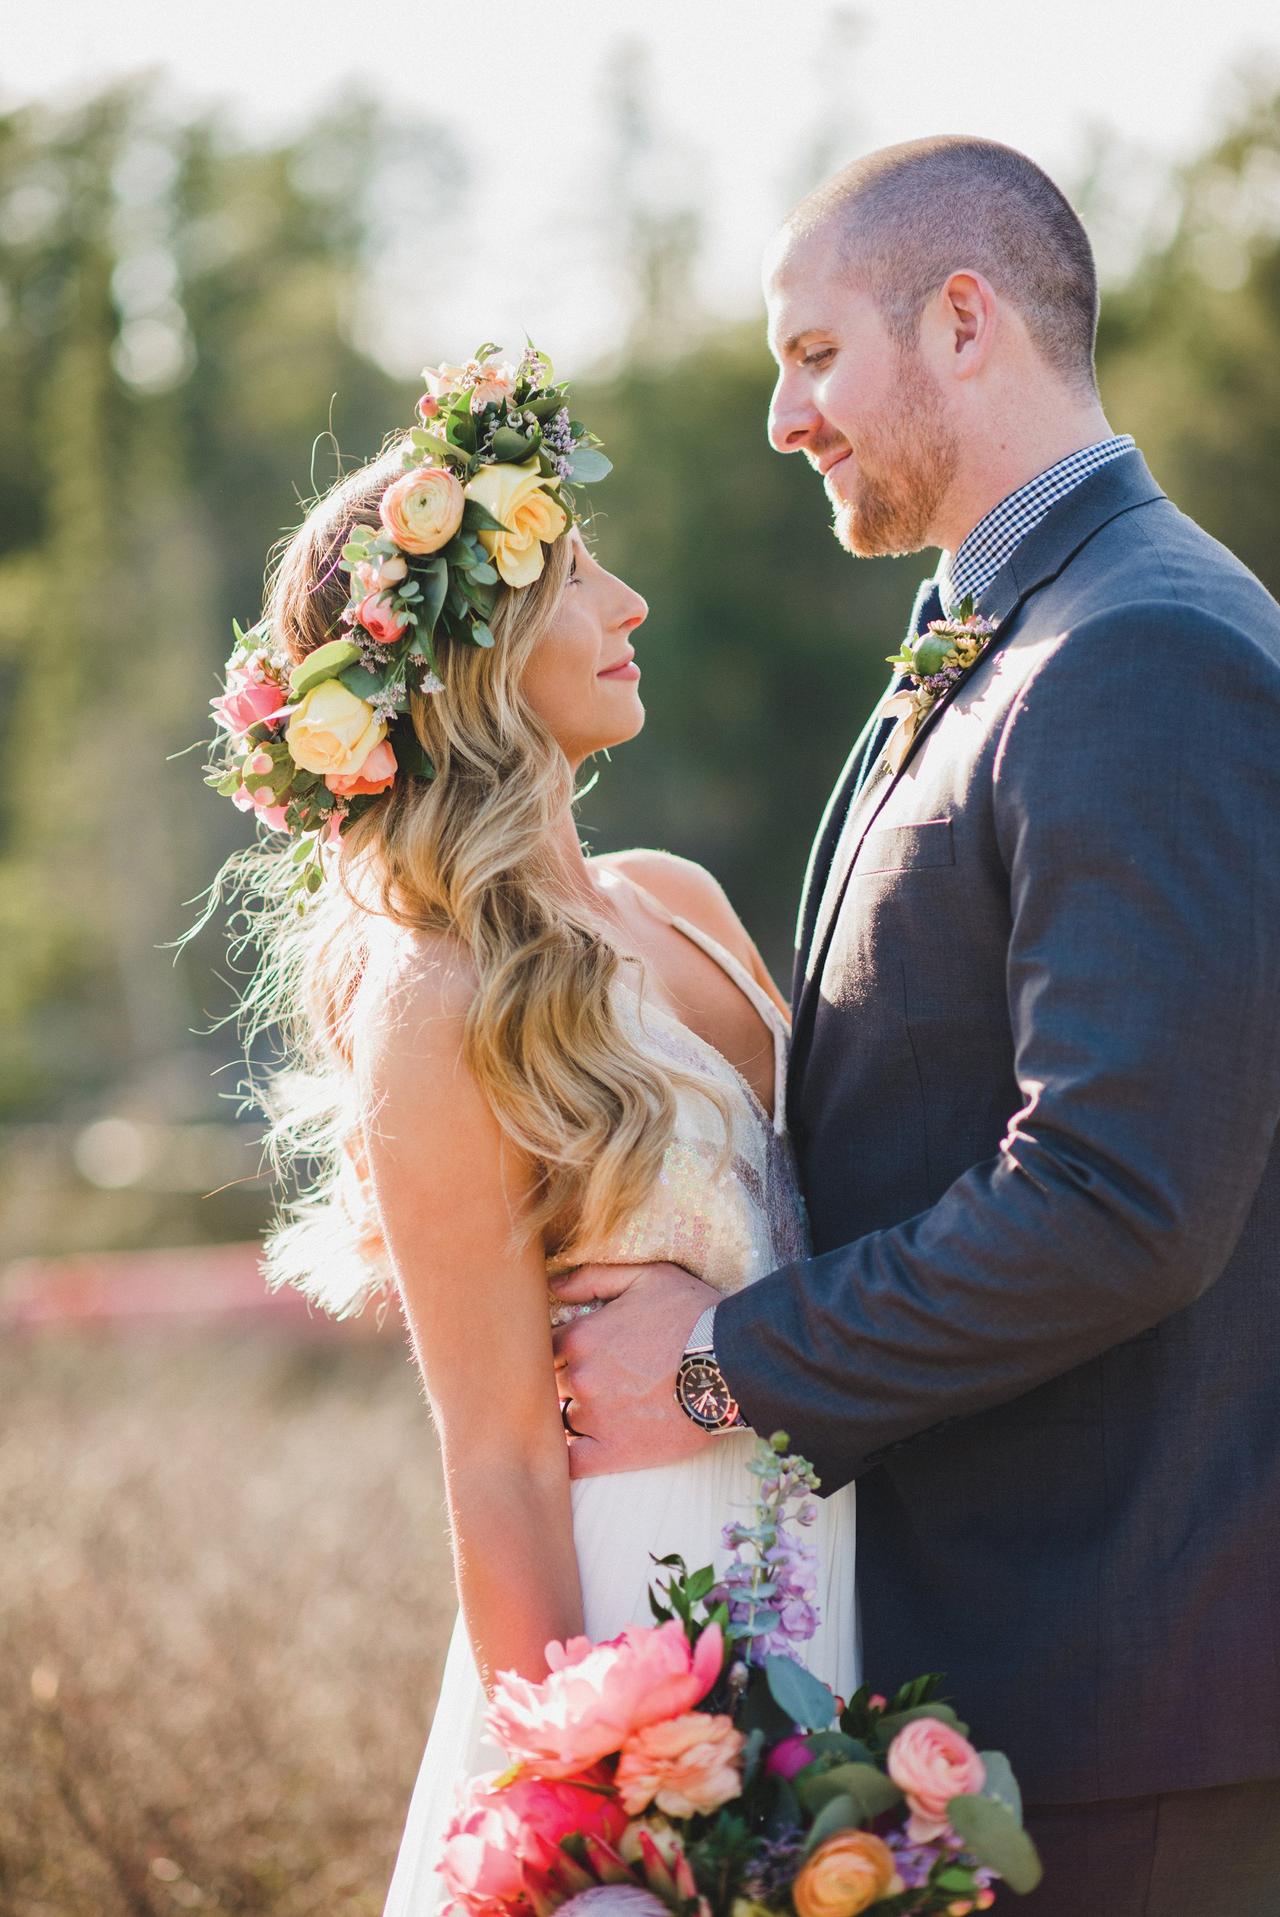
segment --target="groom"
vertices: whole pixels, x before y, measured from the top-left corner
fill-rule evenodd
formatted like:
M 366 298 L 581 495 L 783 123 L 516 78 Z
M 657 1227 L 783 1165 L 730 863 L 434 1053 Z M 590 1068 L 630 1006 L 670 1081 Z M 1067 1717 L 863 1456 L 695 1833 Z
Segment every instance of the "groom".
M 1276 1917 L 1280 1897 L 1280 609 L 1248 571 L 1165 499 L 1131 440 L 1110 434 L 1093 379 L 1096 281 L 1088 239 L 1067 201 L 1028 158 L 979 138 L 936 138 L 890 149 L 848 167 L 794 210 L 766 262 L 770 339 L 779 366 L 769 437 L 819 470 L 841 542 L 857 556 L 943 548 L 939 573 L 920 590 L 909 637 L 971 595 L 994 636 L 906 733 L 886 714 L 859 739 L 832 797 L 810 863 L 800 920 L 788 1113 L 813 1226 L 814 1256 L 721 1301 L 686 1273 L 660 1266 L 577 1272 L 560 1286 L 567 1298 L 620 1295 L 558 1335 L 578 1428 L 574 1471 L 628 1470 L 711 1444 L 673 1401 L 673 1378 L 691 1334 L 757 1431 L 784 1428 L 831 1488 L 857 1479 L 864 1666 L 879 1691 L 929 1668 L 1023 1779 L 1046 1882 L 1020 1906 L 1036 1917 Z

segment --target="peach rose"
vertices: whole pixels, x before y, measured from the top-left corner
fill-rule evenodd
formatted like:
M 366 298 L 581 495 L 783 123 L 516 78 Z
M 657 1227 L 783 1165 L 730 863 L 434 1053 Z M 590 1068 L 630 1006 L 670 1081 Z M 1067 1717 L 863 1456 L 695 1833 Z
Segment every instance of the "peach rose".
M 656 1627 L 629 1626 L 619 1637 L 597 1646 L 585 1637 L 546 1646 L 549 1676 L 537 1685 L 512 1673 L 500 1674 L 486 1719 L 486 1732 L 515 1761 L 546 1778 L 567 1777 L 618 1751 L 636 1730 L 692 1709 L 716 1683 L 723 1660 L 723 1639 L 717 1624 L 704 1629 L 692 1651 L 678 1619 Z
M 566 531 L 568 523 L 564 509 L 555 501 L 554 490 L 559 481 L 542 477 L 535 461 L 484 466 L 466 486 L 466 495 L 485 507 L 504 527 L 505 531 L 481 530 L 478 536 L 505 583 L 516 588 L 531 585 L 541 574 L 544 566 L 543 543 L 551 543 Z
M 284 738 L 296 765 L 319 774 L 356 774 L 375 747 L 386 738 L 387 728 L 366 701 L 351 692 L 336 679 L 324 680 L 307 692 L 295 708 Z
M 350 774 L 329 773 L 325 775 L 325 783 L 331 792 L 344 796 L 362 793 L 371 794 L 380 793 L 393 784 L 398 769 L 393 746 L 385 739 L 374 747 L 357 772 Z
M 356 611 L 356 617 L 360 624 L 373 639 L 383 644 L 393 644 L 403 635 L 408 623 L 397 616 L 389 594 L 370 592 L 362 601 Z
M 379 514 L 383 528 L 404 552 L 422 555 L 433 553 L 448 543 L 460 527 L 465 503 L 463 488 L 454 474 L 443 467 L 423 466 L 406 473 L 387 488 L 380 501 Z
M 882 1840 L 869 1831 L 851 1830 L 838 1833 L 818 1846 L 805 1863 L 792 1886 L 791 1895 L 798 1917 L 855 1917 L 889 1894 L 895 1884 L 896 1870 L 893 1854 Z
M 382 592 L 405 579 L 408 569 L 407 561 L 401 554 L 391 556 L 376 555 L 371 558 L 357 563 L 353 569 L 353 577 L 367 594 Z
M 517 369 L 508 362 L 496 362 L 491 360 L 483 363 L 473 362 L 467 367 L 468 377 L 474 381 L 470 403 L 472 412 L 479 412 L 488 404 L 497 403 L 508 398 L 513 394 L 517 380 Z
M 667 1816 L 682 1817 L 710 1813 L 741 1793 L 740 1756 L 745 1740 L 727 1716 L 692 1712 L 638 1729 L 623 1745 L 614 1783 L 627 1812 L 636 1816 L 654 1802 Z
M 939 1719 L 925 1716 L 911 1720 L 894 1737 L 886 1759 L 888 1773 L 905 1795 L 912 1814 L 907 1829 L 913 1843 L 927 1843 L 949 1829 L 946 1808 L 953 1796 L 980 1793 L 986 1779 L 985 1767 L 977 1751 L 959 1732 Z

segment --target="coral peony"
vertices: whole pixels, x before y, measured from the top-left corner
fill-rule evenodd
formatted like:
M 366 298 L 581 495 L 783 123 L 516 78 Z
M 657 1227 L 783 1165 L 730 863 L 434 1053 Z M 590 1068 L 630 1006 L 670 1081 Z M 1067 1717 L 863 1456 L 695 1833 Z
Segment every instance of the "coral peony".
M 792 1887 L 791 1896 L 798 1917 L 854 1917 L 885 1897 L 895 1884 L 896 1870 L 893 1854 L 881 1839 L 869 1831 L 850 1830 L 838 1833 L 818 1846 L 803 1866 Z
M 538 1685 L 511 1673 L 500 1675 L 486 1719 L 487 1733 L 514 1759 L 547 1778 L 567 1777 L 618 1751 L 636 1730 L 690 1710 L 714 1686 L 723 1664 L 723 1640 L 717 1624 L 704 1629 L 692 1651 L 678 1620 L 655 1627 L 629 1626 L 620 1637 L 596 1646 L 585 1637 L 546 1646 L 549 1676 Z
M 626 1815 L 609 1789 L 607 1773 L 554 1782 L 522 1776 L 495 1790 L 495 1775 L 479 1777 L 466 1786 L 444 1835 L 438 1868 L 453 1899 L 472 1917 L 498 1917 L 514 1903 L 540 1891 L 545 1872 L 558 1861 L 560 1840 L 576 1832 L 611 1845 L 625 1828 Z
M 398 769 L 394 749 L 388 740 L 384 740 L 374 747 L 356 772 L 348 774 L 330 773 L 325 776 L 325 784 L 337 795 L 372 794 L 383 792 L 393 784 Z
M 948 1830 L 946 1808 L 952 1797 L 980 1792 L 985 1782 L 985 1766 L 975 1748 L 955 1728 L 933 1717 L 925 1716 L 908 1721 L 892 1740 L 887 1757 L 888 1773 L 905 1795 L 912 1814 L 907 1829 L 912 1842 L 925 1844 Z
M 626 1810 L 634 1816 L 653 1804 L 670 1817 L 709 1814 L 741 1793 L 740 1757 L 745 1741 L 728 1716 L 692 1711 L 673 1719 L 648 1725 L 635 1731 L 623 1745 L 614 1783 Z

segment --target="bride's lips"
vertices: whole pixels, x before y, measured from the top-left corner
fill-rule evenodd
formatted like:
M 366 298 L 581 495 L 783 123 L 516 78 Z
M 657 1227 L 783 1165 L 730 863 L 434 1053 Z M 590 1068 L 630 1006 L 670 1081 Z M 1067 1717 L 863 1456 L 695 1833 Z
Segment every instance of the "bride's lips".
M 626 657 L 611 667 L 597 673 L 598 678 L 616 681 L 636 681 L 641 677 L 640 668 L 635 663 L 634 649 L 629 648 Z

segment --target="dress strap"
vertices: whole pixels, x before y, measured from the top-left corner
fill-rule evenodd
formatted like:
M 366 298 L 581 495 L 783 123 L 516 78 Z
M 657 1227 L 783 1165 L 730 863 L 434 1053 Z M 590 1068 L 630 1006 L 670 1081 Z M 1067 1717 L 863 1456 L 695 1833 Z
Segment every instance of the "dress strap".
M 773 1129 L 779 1136 L 784 1132 L 786 1121 L 786 1076 L 789 1028 L 782 1012 L 769 994 L 737 956 L 702 928 L 672 911 L 650 891 L 628 875 L 614 872 L 610 876 L 622 876 L 658 917 L 690 940 L 721 968 L 740 989 L 765 1023 L 773 1042 L 774 1070 Z

